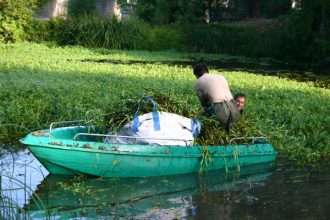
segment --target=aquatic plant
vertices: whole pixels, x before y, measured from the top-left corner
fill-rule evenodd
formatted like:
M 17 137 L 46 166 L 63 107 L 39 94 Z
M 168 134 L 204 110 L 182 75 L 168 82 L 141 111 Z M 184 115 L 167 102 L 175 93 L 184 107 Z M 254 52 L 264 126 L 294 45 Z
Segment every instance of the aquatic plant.
M 219 128 L 219 122 L 212 118 L 208 118 L 203 115 L 203 109 L 190 108 L 188 103 L 186 101 L 174 96 L 160 88 L 152 88 L 151 90 L 143 94 L 139 94 L 128 99 L 119 100 L 115 108 L 107 108 L 104 113 L 96 109 L 93 113 L 94 117 L 92 123 L 102 127 L 103 126 L 107 127 L 109 131 L 114 131 L 133 120 L 133 117 L 143 97 L 151 97 L 157 104 L 157 110 L 177 114 L 189 118 L 197 118 L 201 121 L 203 128 L 200 134 L 195 139 L 195 145 L 205 146 L 204 152 L 207 152 L 207 146 L 211 146 L 224 145 L 228 144 L 231 138 L 240 137 L 245 135 L 248 136 L 257 136 L 262 134 L 250 124 L 248 124 L 249 131 L 247 132 L 242 129 L 243 124 L 245 120 L 242 117 L 232 130 L 233 131 L 230 135 L 223 129 Z M 139 114 L 144 114 L 153 111 L 153 106 L 146 102 L 142 102 L 140 107 Z M 85 114 L 89 115 L 90 111 Z
M 0 45 L 0 125 L 9 124 L 16 124 L 33 131 L 47 128 L 51 122 L 57 121 L 83 119 L 88 111 L 100 109 L 102 113 L 109 109 L 123 111 L 121 103 L 125 100 L 133 99 L 136 104 L 141 96 L 154 88 L 160 88 L 169 95 L 176 103 L 178 114 L 183 109 L 187 109 L 191 115 L 197 115 L 202 109 L 193 87 L 195 80 L 190 67 L 148 64 L 147 60 L 154 61 L 188 60 L 191 54 L 187 53 L 180 54 L 172 51 L 160 52 L 132 51 L 121 51 L 101 49 L 91 49 L 70 46 L 49 48 L 45 45 L 24 43 L 18 44 Z M 243 136 L 252 135 L 262 133 L 267 134 L 275 148 L 285 160 L 293 160 L 300 164 L 321 162 L 328 163 L 330 152 L 330 118 L 327 108 L 330 96 L 330 90 L 315 87 L 310 83 L 300 83 L 286 79 L 278 79 L 277 77 L 256 75 L 244 72 L 231 72 L 215 70 L 211 67 L 209 72 L 224 75 L 228 80 L 232 93 L 243 92 L 247 97 L 244 120 L 236 125 L 244 124 L 236 132 Z M 26 130 L 9 126 L 0 126 L 1 138 L 16 138 L 26 135 Z M 79 62 L 84 59 L 140 60 L 141 63 L 127 65 L 111 63 Z M 201 137 L 207 137 L 203 141 L 216 142 L 218 137 L 208 132 L 208 124 L 203 122 Z M 213 121 L 211 125 L 217 125 Z M 215 58 L 215 55 L 208 55 Z
M 57 46 L 52 42 L 46 42 L 42 44 L 23 42 L 25 43 L 7 44 L 0 44 L 0 52 L 1 50 L 0 58 L 3 60 L 9 60 L 13 59 L 17 60 L 29 58 L 29 59 L 48 60 L 54 60 L 83 61 L 90 62 L 94 60 L 101 61 L 139 61 L 145 64 L 151 61 L 159 61 L 163 62 L 172 61 L 191 61 L 191 59 L 198 60 L 223 60 L 236 58 L 241 60 L 246 59 L 242 56 L 233 56 L 221 54 L 213 54 L 185 52 L 177 52 L 173 50 L 167 50 L 158 52 L 154 51 L 151 52 L 142 50 L 110 50 L 103 48 L 87 48 L 80 46 L 74 46 L 70 45 L 66 46 Z

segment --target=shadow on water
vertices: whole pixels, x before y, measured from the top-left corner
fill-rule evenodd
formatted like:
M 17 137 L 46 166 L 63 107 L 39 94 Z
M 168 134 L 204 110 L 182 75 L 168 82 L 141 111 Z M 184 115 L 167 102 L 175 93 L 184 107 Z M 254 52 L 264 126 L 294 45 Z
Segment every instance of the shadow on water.
M 300 82 L 312 82 L 315 87 L 319 87 L 323 88 L 330 89 L 330 75 L 322 75 L 318 74 L 317 67 L 311 63 L 289 63 L 280 61 L 263 59 L 261 60 L 253 60 L 249 59 L 245 60 L 239 59 L 231 59 L 225 58 L 221 60 L 205 59 L 201 58 L 201 59 L 189 61 L 156 62 L 152 61 L 146 62 L 152 64 L 161 65 L 169 65 L 173 66 L 176 65 L 185 67 L 189 67 L 193 68 L 196 64 L 201 62 L 207 64 L 210 69 L 216 69 L 220 71 L 240 71 L 267 76 L 277 76 L 280 78 L 286 78 Z M 113 64 L 147 64 L 145 62 L 128 60 L 117 61 L 109 60 L 82 60 L 82 62 L 95 62 Z

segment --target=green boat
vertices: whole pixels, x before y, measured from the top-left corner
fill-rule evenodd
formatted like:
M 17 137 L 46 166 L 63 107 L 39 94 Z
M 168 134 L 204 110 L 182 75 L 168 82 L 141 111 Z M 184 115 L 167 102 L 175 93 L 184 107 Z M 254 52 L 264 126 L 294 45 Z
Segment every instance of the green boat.
M 132 177 L 155 176 L 184 174 L 188 173 L 199 172 L 205 161 L 205 156 L 202 151 L 204 146 L 171 146 L 124 144 L 103 143 L 97 141 L 99 137 L 118 136 L 114 135 L 99 134 L 101 129 L 96 127 L 84 126 L 80 126 L 81 120 L 77 121 L 53 122 L 48 129 L 30 133 L 24 138 L 20 140 L 44 166 L 51 174 L 74 175 L 90 175 L 108 177 Z M 249 137 L 235 138 L 230 141 L 229 145 L 223 146 L 209 146 L 208 150 L 210 154 L 213 165 L 205 166 L 204 171 L 223 169 L 275 161 L 277 152 L 273 148 L 272 144 L 261 139 L 268 137 L 264 135 L 261 137 Z M 61 123 L 79 123 L 79 126 L 64 127 L 52 129 L 52 125 Z M 230 145 L 234 139 L 248 139 L 246 144 L 242 145 Z M 127 138 L 139 138 L 137 137 L 124 137 Z M 93 134 L 88 132 L 93 130 Z M 141 137 L 143 140 L 148 138 Z

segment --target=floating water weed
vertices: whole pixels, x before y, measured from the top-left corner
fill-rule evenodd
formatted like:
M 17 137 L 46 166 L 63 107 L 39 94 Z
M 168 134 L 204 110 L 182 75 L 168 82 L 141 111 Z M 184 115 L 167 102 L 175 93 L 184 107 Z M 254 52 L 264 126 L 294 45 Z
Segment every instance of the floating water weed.
M 120 114 L 131 108 L 122 103 L 138 103 L 139 99 L 153 88 L 160 88 L 172 98 L 175 108 L 174 110 L 158 101 L 161 107 L 172 112 L 192 118 L 201 114 L 201 106 L 194 90 L 195 79 L 192 73 L 192 69 L 179 66 L 169 66 L 150 64 L 146 64 L 146 60 L 184 60 L 189 58 L 189 53 L 181 54 L 169 51 L 163 52 L 129 51 L 122 51 L 99 49 L 90 49 L 73 46 L 50 48 L 46 46 L 28 43 L 10 45 L 0 45 L 0 125 L 7 124 L 14 124 L 23 126 L 32 131 L 48 128 L 50 123 L 57 121 L 84 119 L 88 111 L 100 109 L 102 114 L 108 114 L 110 109 L 121 117 L 121 121 L 113 122 L 118 125 L 122 120 L 131 120 L 134 114 L 130 112 L 125 116 Z M 220 74 L 226 77 L 232 93 L 243 92 L 247 97 L 244 116 L 237 124 L 232 136 L 224 135 L 222 130 L 211 133 L 207 131 L 218 125 L 216 121 L 201 117 L 202 131 L 196 141 L 203 146 L 210 146 L 213 142 L 222 145 L 228 143 L 231 137 L 243 136 L 256 136 L 263 133 L 269 136 L 271 142 L 281 157 L 301 164 L 321 162 L 328 165 L 330 152 L 330 117 L 328 113 L 328 108 L 330 97 L 330 90 L 316 88 L 310 83 L 301 83 L 269 76 L 262 76 L 240 72 L 233 72 L 219 71 L 210 68 L 210 73 Z M 102 63 L 86 63 L 71 61 L 85 59 L 94 59 L 139 60 L 145 64 L 118 65 Z M 13 135 L 11 128 L 0 126 L 0 133 Z M 18 138 L 27 133 L 22 130 L 19 134 Z M 91 112 L 88 121 L 93 118 Z
M 242 59 L 245 57 L 234 57 L 229 55 L 219 54 L 213 54 L 186 52 L 182 52 L 180 53 L 173 50 L 154 52 L 134 50 L 110 50 L 103 48 L 87 48 L 80 46 L 70 46 L 72 45 L 57 47 L 48 47 L 47 44 L 40 44 L 24 42 L 25 43 L 7 44 L 0 44 L 0 58 L 7 61 L 16 60 L 32 59 L 34 61 L 25 66 L 32 66 L 37 63 L 48 60 L 48 61 L 53 60 L 55 63 L 59 60 L 79 61 L 86 60 L 94 61 L 92 60 L 125 61 L 140 61 L 146 63 L 150 61 L 182 61 L 201 60 L 219 60 L 236 58 L 237 59 Z M 51 63 L 46 62 L 48 66 Z

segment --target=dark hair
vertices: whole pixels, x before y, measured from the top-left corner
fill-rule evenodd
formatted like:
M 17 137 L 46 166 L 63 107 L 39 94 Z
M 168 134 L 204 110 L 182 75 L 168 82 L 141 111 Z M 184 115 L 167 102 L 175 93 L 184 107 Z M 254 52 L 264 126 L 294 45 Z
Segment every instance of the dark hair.
M 246 96 L 242 93 L 237 93 L 236 95 L 235 93 L 234 100 L 236 100 L 238 98 L 242 97 L 246 99 Z
M 209 72 L 207 67 L 206 64 L 202 64 L 201 63 L 197 64 L 194 68 L 194 69 L 193 73 L 198 76 L 201 77 L 204 73 L 208 73 Z

